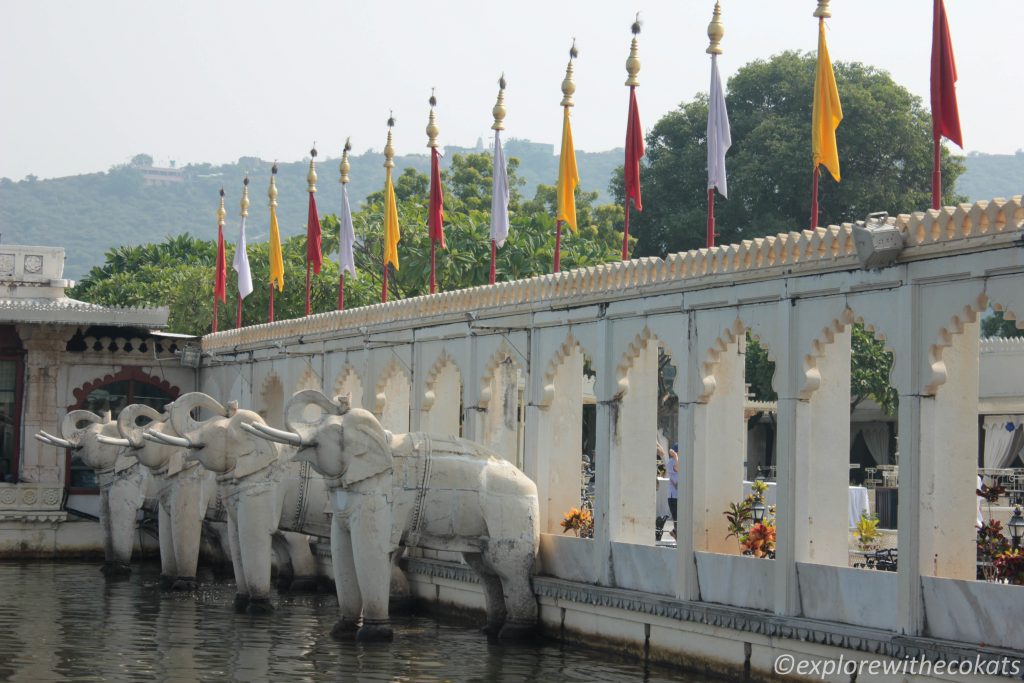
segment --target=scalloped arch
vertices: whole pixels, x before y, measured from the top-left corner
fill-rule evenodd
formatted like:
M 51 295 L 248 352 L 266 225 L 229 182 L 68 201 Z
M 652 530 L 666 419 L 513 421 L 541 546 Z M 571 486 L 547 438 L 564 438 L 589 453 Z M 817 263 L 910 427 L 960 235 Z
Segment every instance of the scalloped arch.
M 821 376 L 817 366 L 818 359 L 824 356 L 828 346 L 834 342 L 835 335 L 844 331 L 847 327 L 855 322 L 854 312 L 847 306 L 838 317 L 831 320 L 811 342 L 809 350 L 803 357 L 804 367 L 804 381 L 799 392 L 799 398 L 806 400 L 821 386 Z
M 75 402 L 67 407 L 68 411 L 81 408 L 92 391 L 114 382 L 131 380 L 151 385 L 167 394 L 174 400 L 180 395 L 180 388 L 171 384 L 165 380 L 148 374 L 136 366 L 125 366 L 115 373 L 105 375 L 86 383 L 72 391 Z
M 583 347 L 575 338 L 570 331 L 563 342 L 558 348 L 546 367 L 543 377 L 543 391 L 540 401 L 540 405 L 545 406 L 550 405 L 554 398 L 555 389 L 554 384 L 554 379 L 558 369 L 565 360 L 574 350 L 578 350 L 586 356 L 586 351 Z
M 402 364 L 397 359 L 392 358 L 379 376 L 375 386 L 374 399 L 375 408 L 374 412 L 379 414 L 383 412 L 387 398 L 385 391 L 387 384 L 397 375 L 402 376 L 405 380 L 407 387 L 411 381 L 408 373 Z
M 460 389 L 463 385 L 462 374 L 461 370 L 455 360 L 446 350 L 442 351 L 428 372 L 425 383 L 423 410 L 429 411 L 432 407 L 436 398 L 434 389 L 441 374 L 445 369 L 449 367 L 453 368 L 458 377 Z
M 954 337 L 962 333 L 966 323 L 972 323 L 977 320 L 978 314 L 986 310 L 989 304 L 989 298 L 987 294 L 981 293 L 952 316 L 946 324 L 939 329 L 934 342 L 928 349 L 928 360 L 930 368 L 930 375 L 928 383 L 924 387 L 922 392 L 926 395 L 934 395 L 949 377 L 943 356 L 944 350 L 952 345 Z M 1016 318 L 1014 311 L 1008 313 Z
M 298 392 L 303 390 L 312 389 L 322 391 L 323 387 L 319 375 L 315 372 L 311 366 L 307 365 L 302 375 L 296 384 L 294 392 Z
M 522 366 L 515 360 L 515 352 L 505 340 L 502 340 L 498 348 L 488 359 L 484 366 L 483 371 L 480 376 L 479 407 L 486 407 L 490 401 L 491 383 L 499 367 L 503 364 L 507 362 L 511 363 L 515 369 L 522 370 Z
M 350 363 L 346 363 L 336 377 L 333 386 L 333 392 L 334 396 L 342 395 L 350 381 L 349 378 L 353 376 L 362 392 L 362 379 L 354 367 Z
M 666 344 L 645 325 L 642 331 L 635 336 L 621 356 L 616 368 L 616 376 L 619 395 L 624 395 L 628 390 L 628 373 L 636 359 L 648 346 L 652 340 L 660 347 L 671 360 L 672 355 Z
M 704 391 L 697 398 L 697 402 L 706 402 L 712 395 L 717 387 L 717 382 L 714 375 L 721 358 L 721 354 L 731 344 L 737 341 L 740 336 L 745 334 L 748 328 L 738 316 L 714 341 L 705 354 L 705 360 L 700 363 L 700 375 Z

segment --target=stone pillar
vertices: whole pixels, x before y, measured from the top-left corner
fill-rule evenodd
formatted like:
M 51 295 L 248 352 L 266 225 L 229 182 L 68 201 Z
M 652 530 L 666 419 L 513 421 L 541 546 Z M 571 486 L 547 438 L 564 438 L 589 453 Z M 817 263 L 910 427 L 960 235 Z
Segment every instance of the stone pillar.
M 609 416 L 612 432 L 610 436 L 611 474 L 609 485 L 609 528 L 611 541 L 648 545 L 653 545 L 656 511 L 656 461 L 658 362 L 658 343 L 650 340 L 633 361 L 625 378 L 616 383 L 616 401 L 610 404 L 612 411 Z
M 72 326 L 49 324 L 18 324 L 17 330 L 25 350 L 25 380 L 22 409 L 22 438 L 20 468 L 20 479 L 27 482 L 64 484 L 65 451 L 43 444 L 32 436 L 41 429 L 59 436 L 59 423 L 67 408 L 58 399 L 58 375 L 62 366 L 67 342 L 77 328 Z
M 689 464 L 684 470 L 693 483 L 693 549 L 738 555 L 738 545 L 734 538 L 727 538 L 727 522 L 723 514 L 731 502 L 740 501 L 743 495 L 744 462 L 746 455 L 746 427 L 744 419 L 745 388 L 744 384 L 745 338 L 741 335 L 718 351 L 717 363 L 709 370 L 713 373 L 715 384 L 713 391 L 704 401 L 692 403 L 692 447 L 687 454 L 692 454 L 692 472 Z M 705 343 L 700 344 L 700 356 L 704 355 L 706 348 L 711 345 Z

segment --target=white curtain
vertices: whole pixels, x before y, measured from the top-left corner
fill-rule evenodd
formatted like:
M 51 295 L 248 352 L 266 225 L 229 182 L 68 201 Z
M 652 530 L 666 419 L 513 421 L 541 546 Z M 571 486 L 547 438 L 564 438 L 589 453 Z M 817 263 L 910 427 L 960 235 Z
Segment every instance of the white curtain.
M 889 451 L 889 429 L 887 423 L 870 423 L 862 427 L 861 432 L 866 446 L 874 459 L 878 465 L 887 465 L 892 464 L 891 457 Z
M 985 468 L 1002 468 L 1008 466 L 1016 454 L 1011 447 L 1014 443 L 1015 430 L 1019 431 L 1021 424 L 1021 416 L 1003 415 L 989 415 L 984 418 L 983 427 L 985 434 L 983 462 Z

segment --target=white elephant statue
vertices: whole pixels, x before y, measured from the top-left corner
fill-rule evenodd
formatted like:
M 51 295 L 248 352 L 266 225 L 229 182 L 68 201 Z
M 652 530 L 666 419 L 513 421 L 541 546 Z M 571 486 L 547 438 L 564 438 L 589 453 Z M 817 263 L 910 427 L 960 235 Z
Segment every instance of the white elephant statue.
M 460 552 L 479 576 L 484 589 L 487 614 L 486 633 L 513 640 L 534 634 L 539 610 L 530 582 L 539 544 L 539 519 L 537 486 L 515 466 L 484 447 L 461 438 L 420 433 L 393 434 L 385 430 L 370 411 L 350 407 L 348 396 L 331 400 L 317 390 L 298 391 L 288 402 L 286 416 L 287 432 L 255 423 L 245 429 L 276 441 L 299 447 L 295 460 L 309 463 L 326 478 L 334 514 L 331 537 L 332 556 L 341 618 L 332 631 L 338 637 L 353 633 L 358 641 L 389 640 L 394 636 L 388 621 L 389 563 L 402 546 Z
M 247 424 L 263 424 L 263 420 L 255 411 L 239 410 L 233 402 L 225 406 L 202 392 L 193 392 L 179 397 L 170 407 L 170 422 L 178 437 L 155 430 L 145 430 L 145 438 L 188 449 L 187 459 L 197 460 L 208 470 L 214 473 L 228 518 L 228 534 L 236 585 L 235 609 L 261 612 L 272 611 L 270 601 L 271 561 L 274 538 L 280 530 L 325 537 L 329 534 L 330 525 L 325 486 L 321 477 L 311 472 L 309 466 L 289 462 L 278 445 L 253 436 L 241 428 Z M 306 579 L 315 583 L 315 562 L 305 539 L 309 565 L 296 568 L 296 574 L 306 570 L 312 575 Z M 192 412 L 200 409 L 212 412 L 212 418 L 195 420 Z M 290 550 L 293 566 L 298 556 L 293 543 Z
M 109 576 L 130 574 L 130 564 L 138 513 L 145 501 L 150 480 L 147 471 L 139 465 L 137 458 L 117 442 L 119 436 L 117 422 L 112 421 L 109 410 L 102 416 L 86 410 L 73 410 L 65 416 L 61 425 L 62 438 L 40 431 L 35 435 L 38 440 L 62 448 L 74 450 L 85 464 L 96 472 L 100 493 L 100 523 L 102 531 L 105 557 L 103 572 Z
M 143 439 L 143 433 L 147 429 L 175 436 L 166 411 L 162 413 L 147 405 L 133 404 L 124 408 L 118 415 L 117 426 L 120 438 L 116 439 L 100 436 L 101 441 L 122 447 L 148 469 L 153 480 L 152 495 L 156 498 L 161 565 L 160 587 L 176 590 L 193 590 L 196 585 L 196 576 L 203 523 L 216 489 L 213 475 L 194 462 L 185 462 L 185 452 L 182 448 L 162 442 Z

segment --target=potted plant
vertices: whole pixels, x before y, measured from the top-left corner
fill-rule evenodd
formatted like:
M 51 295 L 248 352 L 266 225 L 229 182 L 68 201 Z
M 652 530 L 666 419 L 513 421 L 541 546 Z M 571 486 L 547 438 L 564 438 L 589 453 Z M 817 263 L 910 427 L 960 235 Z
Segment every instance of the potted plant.
M 997 577 L 997 571 L 995 563 L 995 559 L 1010 549 L 1010 544 L 1002 532 L 1002 524 L 997 520 L 990 520 L 977 530 L 977 559 L 979 566 L 979 577 L 987 581 L 994 581 Z
M 874 514 L 862 514 L 855 528 L 854 535 L 857 539 L 858 547 L 863 551 L 877 550 L 880 534 L 878 530 L 879 518 Z
M 1004 580 L 1013 585 L 1024 585 L 1024 553 L 1020 550 L 1006 550 L 994 559 L 994 565 L 997 578 Z
M 561 524 L 564 533 L 572 530 L 578 538 L 592 538 L 594 533 L 594 520 L 593 515 L 588 509 L 573 507 L 565 514 Z

